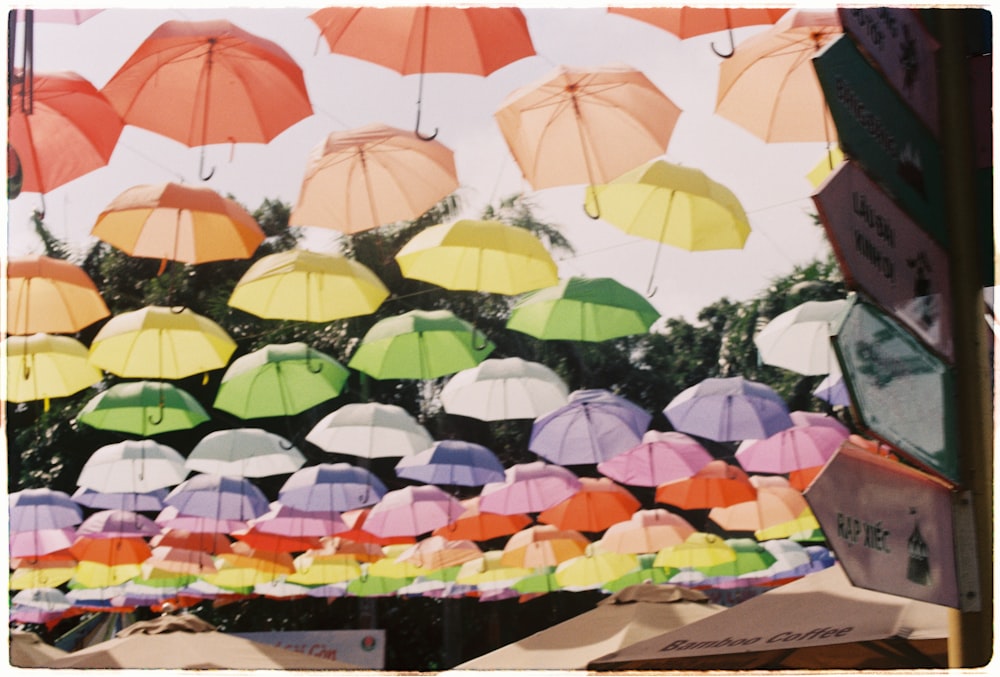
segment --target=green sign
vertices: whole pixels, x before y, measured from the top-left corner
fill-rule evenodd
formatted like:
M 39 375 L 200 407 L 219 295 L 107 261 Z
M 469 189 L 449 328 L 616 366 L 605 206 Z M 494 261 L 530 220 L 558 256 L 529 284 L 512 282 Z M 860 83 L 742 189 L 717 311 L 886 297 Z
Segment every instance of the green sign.
M 857 407 L 862 427 L 895 447 L 917 464 L 955 483 L 959 482 L 955 427 L 954 394 L 954 377 L 948 366 L 928 350 L 900 324 L 875 306 L 854 298 L 832 340 L 848 388 Z
M 932 134 L 862 55 L 849 37 L 841 36 L 832 42 L 812 60 L 838 133 L 839 143 L 845 153 L 862 166 L 870 176 L 878 182 L 916 222 L 941 244 L 947 246 L 944 185 L 941 151 Z

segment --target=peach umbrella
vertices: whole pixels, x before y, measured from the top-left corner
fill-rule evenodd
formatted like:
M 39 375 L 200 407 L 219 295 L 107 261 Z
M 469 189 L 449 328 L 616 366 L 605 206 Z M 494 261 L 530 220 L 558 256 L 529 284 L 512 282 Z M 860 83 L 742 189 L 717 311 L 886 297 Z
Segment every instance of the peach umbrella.
M 639 510 L 627 520 L 610 526 L 600 541 L 601 547 L 608 551 L 631 554 L 655 553 L 664 548 L 682 543 L 696 530 L 687 520 L 664 509 Z
M 459 565 L 482 556 L 482 550 L 472 540 L 450 540 L 440 536 L 430 536 L 409 547 L 397 556 L 397 561 L 413 563 L 424 569 L 437 569 Z
M 757 491 L 741 468 L 721 460 L 715 460 L 707 464 L 690 478 L 662 484 L 657 487 L 655 495 L 656 502 L 673 505 L 683 509 L 702 509 L 729 505 L 752 500 L 756 497 Z
M 538 516 L 538 521 L 544 524 L 552 524 L 559 528 L 590 532 L 603 531 L 615 524 L 627 520 L 641 507 L 641 503 L 626 489 L 607 478 L 596 478 L 580 477 L 581 487 L 576 493 L 554 506 L 541 512 Z
M 809 507 L 800 491 L 790 487 L 764 486 L 757 489 L 757 496 L 752 500 L 725 506 L 714 507 L 709 513 L 708 517 L 726 531 L 757 531 L 797 519 Z
M 75 333 L 111 315 L 94 282 L 83 269 L 67 261 L 40 255 L 9 257 L 7 264 L 7 324 L 5 330 L 8 335 L 26 335 L 38 333 L 59 334 Z
M 504 566 L 531 568 L 554 566 L 565 560 L 584 554 L 590 541 L 578 531 L 560 529 L 555 526 L 542 524 L 529 527 L 511 536 L 504 548 L 501 561 Z

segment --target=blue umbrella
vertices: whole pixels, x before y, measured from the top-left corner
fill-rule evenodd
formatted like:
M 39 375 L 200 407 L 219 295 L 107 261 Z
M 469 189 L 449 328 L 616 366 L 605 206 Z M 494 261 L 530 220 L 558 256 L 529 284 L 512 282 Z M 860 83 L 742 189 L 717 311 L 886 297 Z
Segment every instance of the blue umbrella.
M 176 486 L 163 500 L 167 505 L 176 508 L 180 514 L 219 520 L 236 520 L 245 521 L 262 515 L 269 510 L 269 502 L 263 492 L 248 480 L 243 478 L 204 473 L 195 475 Z
M 576 390 L 569 395 L 569 403 L 534 420 L 528 449 L 557 465 L 594 464 L 606 461 L 638 445 L 652 418 L 651 414 L 624 398 L 602 389 Z
M 504 466 L 494 454 L 486 446 L 459 440 L 444 440 L 433 443 L 431 447 L 412 456 L 402 458 L 395 466 L 396 476 L 431 484 L 474 486 L 481 486 L 489 482 L 504 481 Z
M 675 430 L 720 442 L 735 441 L 750 439 L 763 439 L 794 425 L 785 402 L 775 391 L 766 385 L 738 377 L 708 378 L 678 394 L 663 410 Z
M 366 469 L 345 463 L 323 463 L 317 465 L 301 468 L 290 476 L 279 490 L 278 501 L 283 504 L 297 509 L 315 512 L 325 511 L 342 512 L 371 505 L 377 502 L 388 490 L 378 477 Z
M 146 492 L 101 492 L 84 487 L 79 487 L 72 496 L 73 500 L 83 506 L 96 509 L 108 509 L 127 510 L 136 512 L 159 511 L 165 507 L 163 500 L 169 492 L 165 487 Z

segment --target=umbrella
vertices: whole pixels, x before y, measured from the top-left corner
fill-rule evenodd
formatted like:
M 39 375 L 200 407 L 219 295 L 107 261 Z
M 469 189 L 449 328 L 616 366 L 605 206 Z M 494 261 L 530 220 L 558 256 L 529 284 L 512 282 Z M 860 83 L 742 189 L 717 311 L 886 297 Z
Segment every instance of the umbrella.
M 514 513 L 510 515 L 480 511 L 479 507 L 480 497 L 476 496 L 462 501 L 463 512 L 449 524 L 434 530 L 431 534 L 454 540 L 464 540 L 483 541 L 512 534 L 531 524 L 532 520 L 527 515 Z
M 551 287 L 531 292 L 520 299 L 511 310 L 506 327 L 544 340 L 568 340 L 598 342 L 620 337 L 646 333 L 654 322 L 660 318 L 660 313 L 640 294 L 611 278 L 570 277 Z
M 701 569 L 703 573 L 710 577 L 735 577 L 765 570 L 778 560 L 772 554 L 753 539 L 745 538 L 725 539 L 725 541 L 736 553 L 736 559 Z
M 337 512 L 325 511 L 302 510 L 277 502 L 272 502 L 267 512 L 248 521 L 248 526 L 257 533 L 298 537 L 328 537 L 348 530 L 348 526 Z
M 433 443 L 429 448 L 414 455 L 402 458 L 395 466 L 395 472 L 398 477 L 439 485 L 481 486 L 490 482 L 504 481 L 504 466 L 488 448 L 478 444 L 457 440 L 444 440 Z
M 171 447 L 146 439 L 139 441 L 128 440 L 103 446 L 96 450 L 84 464 L 77 479 L 78 486 L 101 492 L 142 493 L 182 483 L 188 472 L 184 465 L 184 457 Z
M 652 240 L 658 243 L 647 295 L 655 293 L 652 283 L 661 247 L 665 243 L 687 251 L 742 249 L 750 232 L 749 220 L 737 197 L 726 187 L 714 181 L 698 169 L 655 160 L 625 172 L 608 183 L 588 187 L 586 201 L 588 212 L 599 213 L 601 218 L 628 234 Z
M 499 359 L 488 358 L 476 366 L 454 374 L 441 390 L 440 397 L 445 412 L 487 421 L 518 419 L 534 419 L 567 404 L 568 388 L 562 379 L 552 370 L 543 364 L 514 357 Z
M 440 569 L 450 567 L 456 567 L 468 561 L 482 557 L 482 551 L 473 541 L 460 539 L 449 539 L 439 536 L 430 536 L 409 547 L 397 556 L 396 560 L 402 562 L 410 562 L 424 569 Z
M 83 506 L 96 509 L 114 509 L 136 511 L 160 511 L 164 508 L 163 500 L 168 492 L 166 488 L 160 488 L 145 492 L 100 492 L 84 487 L 79 487 L 72 496 L 73 500 Z
M 475 327 L 446 310 L 425 311 L 413 310 L 399 315 L 378 320 L 365 334 L 350 360 L 348 366 L 378 379 L 431 379 L 455 373 L 475 366 L 485 359 L 495 347 L 490 340 L 478 346 Z
M 290 213 L 290 226 L 312 226 L 334 229 L 349 235 L 395 222 L 415 220 L 459 187 L 452 151 L 438 141 L 422 140 L 416 134 L 382 124 L 370 124 L 359 128 L 331 133 L 310 153 L 298 199 Z
M 338 558 L 348 559 L 359 562 L 374 562 L 386 556 L 381 545 L 373 542 L 363 542 L 339 536 L 320 537 L 320 547 L 312 549 L 304 555 L 311 557 Z M 399 542 L 413 543 L 413 539 L 406 539 Z M 366 513 L 371 509 L 363 509 Z
M 72 579 L 76 570 L 76 560 L 67 554 L 68 559 L 46 561 L 40 558 L 29 566 L 16 566 L 12 559 L 11 564 L 12 570 L 8 583 L 9 590 L 20 590 L 41 587 L 52 587 L 61 585 Z
M 363 264 L 340 254 L 321 253 L 297 249 L 267 255 L 255 261 L 236 284 L 228 301 L 229 306 L 240 309 L 262 318 L 314 322 L 325 322 L 374 313 L 388 296 L 389 291 L 377 276 Z
M 637 568 L 613 580 L 605 582 L 601 587 L 604 592 L 616 593 L 630 586 L 642 586 L 646 588 L 652 588 L 654 583 L 657 589 L 665 589 L 665 584 L 678 573 L 678 569 L 654 565 L 656 554 L 642 554 L 637 556 Z M 678 586 L 669 586 L 677 589 L 691 591 L 691 589 Z
M 816 387 L 812 392 L 813 395 L 833 406 L 851 406 L 850 394 L 843 376 L 839 368 L 839 364 L 834 364 L 834 370 L 825 377 Z
M 753 500 L 712 508 L 707 517 L 727 531 L 758 531 L 797 519 L 809 507 L 799 490 L 789 487 L 759 487 Z
M 578 70 L 562 66 L 556 69 L 542 79 L 509 94 L 494 115 L 508 146 L 524 177 L 535 190 L 564 185 L 605 183 L 643 162 L 663 154 L 681 112 L 643 73 L 626 66 L 612 66 L 591 70 Z
M 101 90 L 126 123 L 164 135 L 190 147 L 236 142 L 267 143 L 289 127 L 313 113 L 301 70 L 284 49 L 272 42 L 247 32 L 227 20 L 198 21 L 167 21 L 144 40 Z M 202 180 L 210 178 L 214 170 L 205 175 L 202 156 Z
M 628 400 L 605 389 L 584 389 L 571 393 L 567 404 L 536 419 L 533 424 L 528 449 L 550 461 L 562 465 L 601 463 L 638 445 L 653 416 Z
M 791 540 L 793 536 L 798 540 L 812 540 L 812 536 L 819 530 L 820 540 L 826 540 L 822 535 L 821 528 L 811 509 L 807 506 L 801 513 L 794 518 L 755 530 L 754 535 L 757 541 L 765 542 L 777 539 L 784 540 Z
M 635 555 L 612 552 L 595 552 L 582 555 L 563 561 L 555 567 L 554 578 L 562 589 L 573 590 L 586 590 L 598 588 L 611 581 L 618 579 L 638 566 L 638 561 Z
M 370 506 L 346 511 L 342 514 L 344 520 L 351 529 L 337 534 L 341 540 L 356 543 L 362 546 L 369 546 L 374 545 L 379 547 L 377 558 L 382 556 L 381 551 L 381 546 L 392 544 L 411 544 L 416 542 L 416 537 L 409 536 L 380 537 L 366 530 L 364 525 L 371 510 Z
M 556 265 L 548 251 L 539 239 L 527 229 L 500 222 L 462 219 L 451 223 L 435 225 L 425 229 L 408 241 L 395 256 L 403 277 L 424 281 L 452 290 L 463 290 L 515 295 L 558 283 L 558 273 Z
M 762 440 L 744 442 L 736 452 L 735 458 L 745 470 L 752 472 L 773 473 L 786 473 L 811 467 L 824 465 L 848 437 L 849 433 L 848 429 L 837 422 L 837 427 L 821 424 L 808 424 L 809 418 L 805 424 L 797 424 Z
M 654 486 L 676 480 L 688 478 L 713 460 L 713 456 L 697 441 L 684 433 L 649 430 L 644 434 L 640 443 L 627 451 L 602 462 L 597 465 L 597 470 L 604 475 L 624 484 L 640 486 Z
M 209 420 L 209 416 L 199 402 L 185 391 L 169 383 L 153 381 L 136 381 L 117 384 L 100 393 L 87 402 L 77 415 L 77 421 L 98 429 L 129 433 L 145 437 L 166 432 L 191 429 Z
M 535 54 L 525 18 L 520 9 L 511 7 L 440 7 L 427 5 L 410 7 L 333 7 L 320 9 L 310 14 L 310 19 L 317 25 L 331 52 L 362 59 L 391 69 L 403 75 L 419 74 L 415 135 L 425 140 L 432 140 L 438 131 L 428 136 L 419 132 L 424 73 L 451 73 L 487 76 L 510 63 Z
M 149 539 L 149 543 L 152 548 L 167 547 L 185 550 L 193 550 L 211 554 L 217 554 L 231 551 L 231 543 L 229 539 L 224 533 L 216 532 L 200 532 L 171 528 L 164 528 L 161 533 Z
M 670 546 L 658 552 L 654 562 L 654 566 L 674 567 L 681 569 L 703 569 L 734 561 L 738 558 L 735 549 L 719 536 L 701 532 L 695 532 L 688 537 L 685 542 L 674 546 Z
M 835 325 L 841 317 L 848 304 L 845 299 L 828 301 L 808 301 L 782 313 L 768 322 L 754 338 L 761 362 L 806 375 L 829 374 L 840 369 L 830 339 Z
M 216 474 L 202 473 L 193 476 L 175 487 L 163 501 L 169 506 L 176 508 L 180 514 L 217 520 L 232 520 L 245 521 L 266 513 L 269 507 L 269 503 L 263 492 L 246 478 L 225 476 Z
M 836 141 L 835 129 L 812 62 L 813 57 L 828 43 L 843 32 L 836 10 L 801 9 L 793 8 L 780 18 L 774 26 L 743 41 L 738 52 L 721 64 L 715 112 L 767 142 L 781 142 Z
M 196 576 L 206 573 L 215 573 L 218 569 L 211 555 L 203 551 L 182 548 L 170 546 L 158 546 L 152 548 L 151 555 L 142 564 L 142 576 L 148 579 L 158 575 L 167 574 L 184 574 Z
M 762 439 L 793 425 L 784 401 L 770 386 L 738 377 L 708 378 L 696 385 L 685 389 L 666 406 L 664 413 L 675 428 L 680 431 L 717 441 L 732 441 L 748 439 Z
M 553 525 L 561 529 L 594 532 L 603 531 L 616 523 L 628 520 L 641 506 L 640 502 L 627 490 L 607 478 L 596 478 L 580 477 L 581 487 L 576 493 L 556 505 L 541 512 L 537 517 L 540 523 Z
M 139 565 L 151 555 L 151 550 L 144 538 L 140 536 L 128 537 L 96 538 L 82 536 L 77 538 L 69 551 L 81 562 L 90 562 L 112 567 L 123 565 Z M 103 586 L 86 586 L 90 587 L 105 587 Z
M 71 605 L 62 591 L 52 587 L 38 587 L 34 588 L 23 589 L 16 593 L 10 600 L 12 604 L 48 611 L 56 611 L 60 612 L 68 610 Z
M 295 342 L 287 344 L 271 344 L 233 360 L 223 375 L 213 406 L 244 419 L 295 415 L 338 396 L 346 383 L 349 373 L 339 362 L 302 342 Z
M 386 488 L 380 479 L 368 470 L 345 463 L 323 463 L 299 469 L 288 478 L 279 490 L 278 500 L 283 504 L 305 511 L 325 511 L 342 512 L 374 504 L 387 492 Z
M 294 563 L 296 571 L 284 579 L 289 582 L 302 585 L 325 585 L 350 581 L 361 576 L 362 572 L 361 563 L 353 557 L 336 554 L 328 554 L 321 550 L 309 550 L 296 557 Z
M 535 462 L 516 464 L 506 469 L 504 481 L 486 484 L 481 490 L 478 508 L 480 512 L 491 512 L 506 515 L 542 511 L 559 503 L 578 491 L 582 485 L 579 478 L 569 470 L 560 466 L 537 461 Z
M 72 546 L 76 537 L 76 531 L 72 526 L 56 528 L 36 528 L 18 531 L 11 530 L 9 541 L 9 553 L 12 558 L 26 558 L 34 565 L 40 557 L 65 550 Z
M 347 404 L 326 415 L 312 427 L 304 439 L 327 452 L 346 454 L 363 458 L 402 457 L 414 454 L 431 446 L 433 439 L 426 429 L 401 406 L 368 402 Z
M 252 548 L 248 544 L 237 541 L 232 544 L 232 552 L 219 554 L 216 560 L 216 572 L 204 572 L 200 578 L 219 587 L 234 589 L 253 586 L 258 583 L 271 581 L 281 576 L 293 573 L 295 569 L 293 559 L 288 553 L 268 551 Z
M 154 519 L 155 522 L 165 529 L 182 531 L 199 534 L 225 534 L 247 527 L 246 520 L 208 517 L 182 513 L 174 505 L 166 505 Z
M 213 321 L 186 308 L 179 309 L 152 305 L 140 309 L 115 315 L 101 329 L 94 338 L 90 350 L 90 364 L 125 378 L 179 379 L 196 374 L 225 367 L 236 348 L 236 344 L 223 328 Z
M 10 531 L 15 532 L 43 529 L 56 529 L 78 525 L 83 519 L 82 511 L 69 495 L 64 492 L 47 488 L 23 489 L 22 490 L 8 494 L 8 527 Z
M 261 429 L 248 428 L 213 431 L 201 439 L 192 450 L 185 462 L 185 466 L 192 471 L 240 477 L 264 477 L 293 473 L 305 464 L 306 459 L 298 449 L 283 437 Z
M 83 269 L 67 261 L 40 255 L 9 257 L 7 264 L 7 322 L 5 330 L 8 335 L 26 335 L 38 333 L 75 333 L 110 315 L 109 311 L 94 282 Z
M 30 336 L 16 337 L 9 336 L 3 340 L 6 368 L 6 400 L 12 402 L 23 402 L 69 396 L 99 382 L 102 377 L 101 372 L 90 364 L 87 346 L 73 338 L 39 333 Z
M 379 537 L 404 536 L 417 536 L 428 533 L 453 521 L 462 513 L 462 507 L 458 500 L 437 487 L 430 485 L 410 486 L 385 493 L 371 509 L 365 523 L 365 529 Z
M 95 512 L 85 519 L 77 528 L 77 535 L 82 537 L 95 538 L 117 538 L 150 537 L 160 533 L 160 526 L 148 518 L 133 511 L 113 509 Z
M 361 576 L 350 581 L 347 586 L 346 591 L 348 595 L 360 597 L 381 597 L 394 596 L 398 590 L 410 584 L 416 576 L 382 576 L 369 574 L 368 569 L 375 565 L 363 564 Z
M 560 529 L 553 525 L 534 525 L 512 535 L 504 546 L 501 561 L 502 565 L 530 568 L 557 565 L 561 562 L 584 554 L 590 544 L 587 538 L 577 531 Z
M 757 491 L 744 471 L 737 466 L 728 464 L 721 460 L 715 460 L 707 464 L 690 478 L 666 483 L 658 486 L 655 495 L 656 502 L 669 504 L 684 509 L 701 509 L 719 507 L 752 500 L 756 497 Z
M 121 193 L 99 214 L 90 234 L 132 256 L 161 260 L 161 272 L 168 261 L 196 264 L 213 261 L 250 258 L 266 236 L 252 215 L 232 199 L 226 198 L 209 188 L 172 183 L 137 185 Z
M 601 547 L 606 551 L 637 554 L 654 553 L 664 548 L 684 542 L 696 530 L 687 520 L 664 509 L 638 510 L 628 519 L 609 526 L 600 541 Z
M 321 546 L 319 537 L 313 536 L 303 536 L 263 532 L 253 526 L 232 532 L 231 535 L 240 542 L 256 550 L 268 552 L 283 553 L 299 553 Z

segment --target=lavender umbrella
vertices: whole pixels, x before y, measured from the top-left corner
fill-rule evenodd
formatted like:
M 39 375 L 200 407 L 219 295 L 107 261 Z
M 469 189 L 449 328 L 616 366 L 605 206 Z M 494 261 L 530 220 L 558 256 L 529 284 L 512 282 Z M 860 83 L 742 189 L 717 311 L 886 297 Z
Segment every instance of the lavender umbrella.
M 167 496 L 168 491 L 165 487 L 145 492 L 101 492 L 84 487 L 79 487 L 71 497 L 78 504 L 94 509 L 125 510 L 136 512 L 161 511 L 165 505 L 162 500 Z
M 646 431 L 640 444 L 617 456 L 598 464 L 597 470 L 606 476 L 624 484 L 650 487 L 665 483 L 690 477 L 713 460 L 713 456 L 698 442 L 684 433 L 674 432 Z
M 429 448 L 412 456 L 402 458 L 395 466 L 396 476 L 429 484 L 471 486 L 479 486 L 504 479 L 504 466 L 494 454 L 486 447 L 478 444 L 457 440 L 445 440 L 436 442 Z
M 345 463 L 324 463 L 299 469 L 289 477 L 279 491 L 278 500 L 283 504 L 305 511 L 329 511 L 342 512 L 374 504 L 386 493 L 387 489 L 380 479 L 368 470 Z
M 43 529 L 57 529 L 79 524 L 83 519 L 82 511 L 69 495 L 63 492 L 46 488 L 28 489 L 9 494 L 9 528 L 13 533 Z
M 813 395 L 833 406 L 851 406 L 851 401 L 849 393 L 842 373 L 830 373 L 822 380 L 812 392 Z
M 77 535 L 95 538 L 144 537 L 157 535 L 161 531 L 160 526 L 150 519 L 135 512 L 120 510 L 106 510 L 95 513 L 82 522 L 77 530 Z
M 709 378 L 677 395 L 664 409 L 664 413 L 676 430 L 720 442 L 754 439 L 763 439 L 793 425 L 786 403 L 775 391 L 766 385 L 738 377 Z
M 264 514 L 269 508 L 269 503 L 265 495 L 247 479 L 210 474 L 196 474 L 173 489 L 164 500 L 167 505 L 176 508 L 180 514 L 222 520 L 236 520 L 245 521 Z

